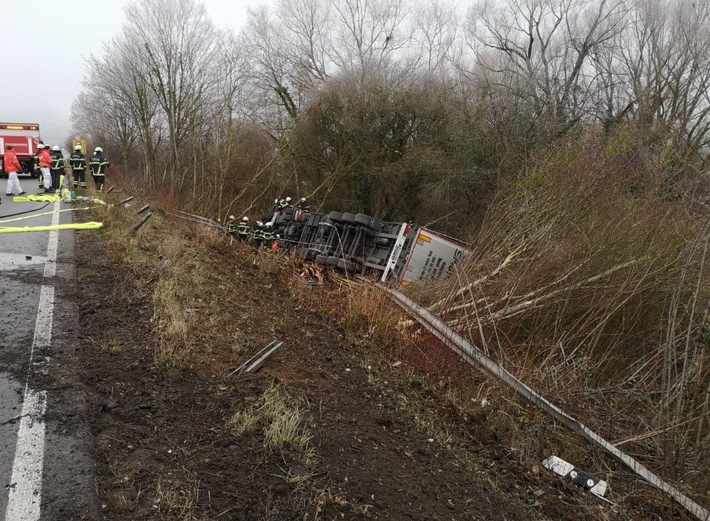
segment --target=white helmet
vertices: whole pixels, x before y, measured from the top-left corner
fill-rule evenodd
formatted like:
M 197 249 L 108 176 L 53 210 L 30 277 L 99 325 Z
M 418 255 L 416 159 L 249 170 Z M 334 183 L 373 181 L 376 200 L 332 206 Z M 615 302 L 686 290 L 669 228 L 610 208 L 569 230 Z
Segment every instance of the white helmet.
M 263 226 L 263 222 L 261 221 L 257 221 L 257 226 Z
M 56 145 L 54 145 L 53 147 L 52 145 L 52 150 L 55 151 L 59 151 L 61 150 L 60 146 Z
M 242 219 L 243 222 L 248 222 L 249 220 L 250 219 L 246 216 L 245 215 Z
M 303 203 L 307 202 L 307 200 L 304 196 L 303 198 L 301 198 L 300 202 Z
M 82 145 L 78 144 L 76 145 L 75 145 L 74 149 L 75 151 L 79 151 L 82 150 Z
M 269 222 L 268 221 L 265 225 L 265 227 L 271 228 L 273 225 L 273 223 Z
M 235 218 L 235 216 L 233 215 L 231 215 L 227 218 L 230 220 L 234 220 Z
M 292 197 L 286 197 L 285 200 L 286 203 L 290 203 L 292 199 L 290 198 Z
M 103 149 L 100 147 L 96 147 L 94 151 L 95 153 L 99 153 L 103 152 Z

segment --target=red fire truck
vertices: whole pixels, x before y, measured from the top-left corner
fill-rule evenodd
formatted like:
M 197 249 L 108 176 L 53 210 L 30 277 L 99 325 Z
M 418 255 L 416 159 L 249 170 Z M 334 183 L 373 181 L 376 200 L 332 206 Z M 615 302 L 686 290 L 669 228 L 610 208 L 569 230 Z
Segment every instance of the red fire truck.
M 38 123 L 6 123 L 0 122 L 0 175 L 4 177 L 8 176 L 4 170 L 4 154 L 7 145 L 12 145 L 19 161 L 22 166 L 22 173 L 29 174 L 34 177 L 38 174 L 35 162 L 35 157 L 37 154 L 37 146 L 40 140 L 40 132 Z

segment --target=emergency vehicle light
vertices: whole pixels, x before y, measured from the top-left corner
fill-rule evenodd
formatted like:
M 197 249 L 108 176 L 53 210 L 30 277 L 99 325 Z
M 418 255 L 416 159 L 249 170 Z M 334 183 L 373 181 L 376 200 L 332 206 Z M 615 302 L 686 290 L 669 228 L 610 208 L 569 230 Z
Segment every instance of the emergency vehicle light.
M 17 124 L 8 124 L 0 124 L 0 129 L 11 130 L 38 130 L 38 125 L 34 124 L 25 125 Z

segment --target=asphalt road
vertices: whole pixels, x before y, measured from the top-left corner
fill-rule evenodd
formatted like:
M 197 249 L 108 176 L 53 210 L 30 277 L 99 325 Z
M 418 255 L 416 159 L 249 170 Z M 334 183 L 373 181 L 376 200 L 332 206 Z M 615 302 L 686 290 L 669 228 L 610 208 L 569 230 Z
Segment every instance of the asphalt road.
M 77 330 L 76 284 L 74 259 L 75 235 L 73 231 L 0 234 L 0 308 L 2 312 L 0 323 L 0 483 L 0 520 L 13 521 L 100 519 L 100 506 L 98 501 L 88 433 L 85 421 L 85 396 L 80 382 L 76 380 L 77 353 L 73 339 Z M 20 203 L 5 195 L 6 179 L 0 182 L 0 227 L 28 227 L 73 222 L 69 206 L 59 203 Z M 20 181 L 28 194 L 37 192 L 37 180 L 24 178 Z M 23 220 L 6 222 L 19 217 Z M 10 216 L 21 212 L 25 215 Z

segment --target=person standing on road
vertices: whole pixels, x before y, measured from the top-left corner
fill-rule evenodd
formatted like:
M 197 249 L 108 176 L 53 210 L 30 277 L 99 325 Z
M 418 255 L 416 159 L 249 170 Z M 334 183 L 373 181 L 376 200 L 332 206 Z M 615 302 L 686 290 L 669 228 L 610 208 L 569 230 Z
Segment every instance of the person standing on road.
M 52 146 L 52 163 L 51 168 L 52 190 L 56 191 L 61 189 L 60 182 L 60 177 L 64 174 L 65 168 L 65 164 L 64 157 L 61 151 L 61 148 L 57 145 Z
M 16 188 L 19 196 L 20 195 L 27 193 L 22 190 L 20 183 L 19 184 L 18 172 L 22 170 L 21 165 L 14 151 L 14 145 L 7 145 L 4 157 L 4 169 L 8 176 L 8 180 L 6 192 L 6 195 L 10 196 L 13 195 L 13 188 Z
M 38 184 L 38 188 L 43 189 L 43 176 L 41 172 L 40 163 L 40 155 L 44 147 L 44 143 L 40 140 L 37 145 L 36 149 L 36 153 L 34 157 L 33 163 L 33 173 L 37 173 Z
M 43 180 L 43 184 L 45 193 L 51 192 L 52 185 L 51 168 L 53 161 L 48 145 L 40 145 L 42 148 L 40 152 L 39 160 L 40 170 L 42 174 Z
M 72 170 L 73 187 L 76 190 L 79 185 L 82 188 L 86 188 L 85 174 L 87 165 L 85 156 L 82 152 L 82 146 L 78 144 L 74 146 L 74 151 L 70 157 L 70 163 Z
M 97 190 L 102 193 L 105 182 L 105 180 L 110 163 L 103 155 L 103 149 L 100 147 L 96 147 L 89 161 L 89 165 L 91 169 L 93 180 Z

